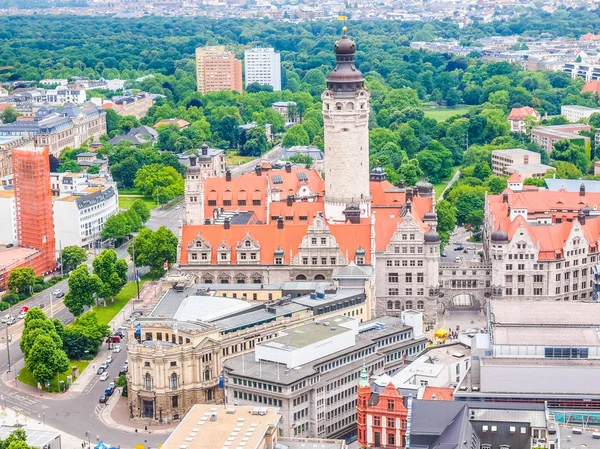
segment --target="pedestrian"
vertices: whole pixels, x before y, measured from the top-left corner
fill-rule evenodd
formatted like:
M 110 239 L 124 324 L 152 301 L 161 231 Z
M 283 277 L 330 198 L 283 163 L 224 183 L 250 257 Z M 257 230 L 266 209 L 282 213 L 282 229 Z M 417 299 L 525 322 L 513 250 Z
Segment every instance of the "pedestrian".
M 146 424 L 145 429 L 146 433 L 148 431 L 148 427 Z
M 138 434 L 138 431 L 136 427 L 135 432 L 135 434 Z

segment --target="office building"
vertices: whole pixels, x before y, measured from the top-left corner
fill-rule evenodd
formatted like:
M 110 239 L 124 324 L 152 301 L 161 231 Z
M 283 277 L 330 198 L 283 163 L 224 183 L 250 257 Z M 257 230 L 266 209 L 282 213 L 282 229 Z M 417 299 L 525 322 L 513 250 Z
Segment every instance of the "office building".
M 382 317 L 362 324 L 350 317 L 332 314 L 279 333 L 278 337 L 257 344 L 253 353 L 228 359 L 224 364 L 226 399 L 228 404 L 250 405 L 258 407 L 272 405 L 280 407 L 282 416 L 280 427 L 282 436 L 317 438 L 345 438 L 355 433 L 357 416 L 356 412 L 358 383 L 363 366 L 375 374 L 392 373 L 425 349 L 427 340 L 422 333 L 422 314 L 412 311 L 404 311 L 402 318 Z
M 561 107 L 561 115 L 565 117 L 570 123 L 575 123 L 583 119 L 588 119 L 592 114 L 600 112 L 600 109 L 576 105 L 565 105 Z
M 536 177 L 543 178 L 545 174 L 554 169 L 553 167 L 541 163 L 541 154 L 523 149 L 508 149 L 506 150 L 496 150 L 492 151 L 492 170 L 495 175 L 502 176 L 506 176 L 516 172 L 522 179 Z
M 532 129 L 531 134 L 531 140 L 541 146 L 549 154 L 552 152 L 555 142 L 562 140 L 569 140 L 582 143 L 584 148 L 589 148 L 590 142 L 590 138 L 579 134 L 582 131 L 590 131 L 591 127 L 585 124 L 571 124 L 565 125 L 542 126 Z
M 236 59 L 234 54 L 225 50 L 225 46 L 217 46 L 213 47 L 202 47 L 196 49 L 196 64 L 197 90 L 204 94 L 211 91 L 228 90 L 242 92 L 242 62 Z
M 245 50 L 244 56 L 245 68 L 245 84 L 246 88 L 250 84 L 257 83 L 261 85 L 267 85 L 272 87 L 274 91 L 281 91 L 281 67 L 280 54 L 275 52 L 273 48 L 254 48 Z

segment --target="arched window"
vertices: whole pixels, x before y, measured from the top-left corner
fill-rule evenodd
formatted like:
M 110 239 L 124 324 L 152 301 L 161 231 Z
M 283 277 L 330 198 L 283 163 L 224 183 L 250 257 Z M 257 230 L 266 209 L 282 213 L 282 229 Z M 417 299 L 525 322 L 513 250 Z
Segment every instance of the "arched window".
M 423 310 L 424 308 L 424 301 L 420 300 L 418 301 L 417 302 L 417 310 Z
M 204 380 L 206 381 L 210 380 L 210 367 L 206 366 L 204 370 Z
M 406 309 L 412 309 L 413 307 L 413 302 L 411 300 L 407 300 L 409 301 L 406 301 Z
M 151 373 L 146 373 L 145 378 L 145 388 L 148 389 L 152 389 L 152 378 L 150 374 Z
M 391 300 L 387 302 L 387 309 L 391 310 L 393 307 L 393 300 L 392 302 Z
M 342 103 L 336 103 L 336 109 L 338 110 L 342 110 Z
M 170 386 L 172 389 L 176 389 L 178 386 L 178 377 L 176 373 L 172 373 L 170 379 Z
M 301 274 L 300 274 L 296 276 L 296 280 L 305 280 L 307 279 L 305 275 Z
M 316 276 L 315 274 L 314 280 L 325 280 L 325 276 L 321 274 L 317 274 Z
M 434 291 L 433 289 L 429 289 L 429 296 L 433 296 L 434 295 Z
M 395 309 L 398 310 L 401 308 L 401 304 L 400 301 L 395 301 L 394 306 Z

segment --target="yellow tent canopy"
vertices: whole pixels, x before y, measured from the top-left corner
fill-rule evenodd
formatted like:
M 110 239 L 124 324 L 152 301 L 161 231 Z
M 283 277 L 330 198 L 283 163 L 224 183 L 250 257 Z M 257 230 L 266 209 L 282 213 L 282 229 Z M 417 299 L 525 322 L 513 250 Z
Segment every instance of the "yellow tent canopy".
M 446 329 L 438 329 L 434 334 L 434 338 L 440 340 L 446 340 L 448 337 L 449 331 Z

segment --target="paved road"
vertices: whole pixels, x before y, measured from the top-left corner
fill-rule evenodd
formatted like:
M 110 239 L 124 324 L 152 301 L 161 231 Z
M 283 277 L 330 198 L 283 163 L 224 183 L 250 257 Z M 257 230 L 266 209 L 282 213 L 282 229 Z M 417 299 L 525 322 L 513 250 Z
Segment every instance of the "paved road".
M 244 164 L 231 168 L 232 176 L 239 176 L 245 173 L 249 173 L 255 170 L 256 165 L 261 161 L 265 160 L 272 164 L 278 160 L 281 156 L 282 151 L 281 144 L 276 144 L 270 151 L 266 153 L 261 157 L 253 160 Z
M 441 262 L 455 262 L 456 257 L 462 258 L 464 257 L 466 261 L 473 261 L 474 257 L 478 262 L 480 259 L 477 253 L 482 250 L 483 244 L 481 243 L 468 242 L 467 239 L 471 236 L 471 232 L 462 227 L 457 227 L 453 235 L 450 236 L 450 242 L 444 249 L 442 254 L 446 254 L 446 257 L 441 258 Z M 458 246 L 458 244 L 462 244 L 464 248 L 463 250 L 455 250 L 454 248 Z
M 442 201 L 444 198 L 445 194 L 459 178 L 462 171 L 458 170 L 457 170 L 451 179 L 446 186 L 444 190 L 440 196 L 437 200 L 438 201 Z

